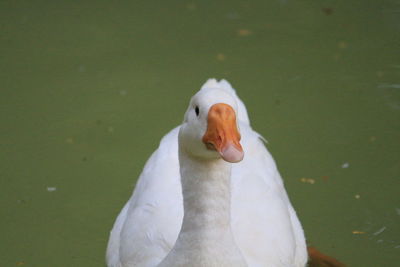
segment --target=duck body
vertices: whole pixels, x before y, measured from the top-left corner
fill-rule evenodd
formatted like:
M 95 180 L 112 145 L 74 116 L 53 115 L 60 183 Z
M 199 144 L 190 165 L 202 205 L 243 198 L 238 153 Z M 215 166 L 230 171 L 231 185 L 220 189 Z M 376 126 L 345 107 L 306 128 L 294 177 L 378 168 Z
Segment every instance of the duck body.
M 243 256 L 245 263 L 236 258 L 237 266 L 258 266 L 279 267 L 306 266 L 307 252 L 303 230 L 285 190 L 282 180 L 272 156 L 265 147 L 261 136 L 251 129 L 244 105 L 226 81 L 209 80 L 201 89 L 214 88 L 226 90 L 235 97 L 238 107 L 238 125 L 241 136 L 241 144 L 245 153 L 243 160 L 231 165 L 229 185 L 230 189 L 230 224 L 233 242 L 222 240 L 232 238 L 228 235 L 221 234 L 218 238 L 212 237 L 196 241 L 186 235 L 186 241 L 176 242 L 185 239 L 180 233 L 184 216 L 178 140 L 179 131 L 182 126 L 177 127 L 163 137 L 158 148 L 147 162 L 139 178 L 133 194 L 120 213 L 111 232 L 107 250 L 107 263 L 109 267 L 121 267 L 138 266 L 142 267 L 169 266 L 168 259 L 172 253 L 182 257 L 178 245 L 191 243 L 192 253 L 190 257 L 195 257 L 200 253 L 194 244 L 204 241 L 211 243 L 200 247 L 204 248 L 211 247 L 212 243 L 235 244 L 240 251 L 235 255 Z M 206 262 L 197 266 L 235 266 L 229 263 L 210 264 Z M 223 246 L 206 252 L 208 256 L 214 252 L 223 253 Z M 182 259 L 189 259 L 186 254 Z M 181 266 L 188 266 L 186 262 Z M 229 251 L 235 251 L 234 247 Z M 190 262 L 202 262 L 194 260 Z

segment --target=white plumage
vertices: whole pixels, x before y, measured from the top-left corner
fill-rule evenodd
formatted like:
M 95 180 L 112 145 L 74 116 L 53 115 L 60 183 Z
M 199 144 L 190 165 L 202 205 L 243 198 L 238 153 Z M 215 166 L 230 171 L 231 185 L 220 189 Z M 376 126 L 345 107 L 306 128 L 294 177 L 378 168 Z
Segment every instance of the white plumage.
M 245 155 L 241 162 L 232 164 L 230 184 L 231 188 L 231 226 L 235 242 L 248 266 L 266 266 L 270 267 L 305 266 L 307 261 L 307 254 L 305 240 L 301 225 L 285 191 L 282 180 L 272 157 L 265 147 L 259 134 L 251 129 L 245 106 L 227 81 L 223 80 L 219 82 L 214 79 L 210 79 L 205 83 L 200 91 L 202 95 L 207 95 L 203 99 L 210 106 L 215 103 L 213 96 L 217 92 L 230 95 L 227 100 L 233 99 L 241 136 L 241 142 Z M 107 264 L 110 267 L 128 266 L 151 267 L 157 266 L 171 250 L 176 242 L 182 224 L 183 212 L 181 179 L 178 152 L 178 135 L 181 125 L 162 138 L 159 148 L 155 151 L 147 162 L 140 176 L 132 196 L 120 213 L 111 232 L 107 250 Z M 190 105 L 184 119 L 186 120 L 191 108 Z

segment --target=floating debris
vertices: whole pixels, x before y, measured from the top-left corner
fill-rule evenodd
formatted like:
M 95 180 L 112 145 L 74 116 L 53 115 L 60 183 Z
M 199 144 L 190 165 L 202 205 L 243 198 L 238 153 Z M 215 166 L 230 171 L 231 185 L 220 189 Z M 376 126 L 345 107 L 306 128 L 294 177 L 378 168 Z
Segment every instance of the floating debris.
M 358 194 L 357 193 L 354 197 L 357 199 L 360 199 L 360 195 Z
M 73 144 L 74 142 L 73 138 L 69 137 L 70 138 L 66 138 L 65 141 L 65 142 L 69 144 Z
M 344 49 L 348 47 L 348 46 L 347 42 L 343 41 L 342 41 L 338 43 L 338 47 L 341 49 Z
M 239 29 L 237 32 L 237 34 L 238 36 L 243 37 L 248 36 L 252 34 L 252 31 L 251 31 L 247 29 Z
M 347 162 L 346 162 L 342 164 L 341 168 L 348 168 L 349 167 L 349 163 Z
M 324 14 L 325 12 L 325 15 L 329 16 L 330 15 L 333 13 L 333 8 L 327 7 L 323 7 L 325 8 L 321 8 L 321 10 Z
M 365 234 L 367 233 L 363 231 L 353 230 L 352 233 L 355 234 Z
M 219 61 L 223 61 L 227 58 L 226 57 L 224 54 L 220 53 L 218 53 L 216 57 L 217 60 Z
M 113 133 L 114 132 L 114 128 L 111 126 L 110 125 L 107 129 L 107 130 L 109 133 Z
M 386 230 L 386 227 L 383 227 L 381 228 L 377 231 L 374 233 L 372 234 L 375 236 L 379 235 L 380 234 Z
M 125 90 L 120 90 L 119 93 L 122 97 L 123 96 L 127 95 L 127 91 Z
M 300 181 L 304 183 L 314 184 L 315 183 L 315 179 L 309 178 L 300 178 Z
M 396 89 L 400 89 L 400 84 L 396 84 L 382 83 L 383 84 L 379 84 L 378 87 L 379 88 L 387 88 Z
M 47 187 L 47 191 L 49 192 L 53 192 L 57 190 L 57 188 L 55 187 Z

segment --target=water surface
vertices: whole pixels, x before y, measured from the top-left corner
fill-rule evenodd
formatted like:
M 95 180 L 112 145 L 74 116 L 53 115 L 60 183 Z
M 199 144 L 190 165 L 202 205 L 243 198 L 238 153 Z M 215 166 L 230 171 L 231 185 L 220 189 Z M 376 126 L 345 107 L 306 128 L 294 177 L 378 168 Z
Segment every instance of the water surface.
M 181 122 L 188 101 L 206 79 L 212 77 L 229 79 L 247 105 L 254 128 L 264 136 L 283 176 L 288 192 L 301 220 L 310 244 L 352 266 L 397 266 L 400 259 L 399 143 L 400 131 L 400 2 L 392 0 L 376 1 L 235 1 L 132 1 L 123 3 L 112 1 L 1 1 L 0 6 L 0 79 L 1 83 L 0 100 L 0 158 L 1 266 L 104 266 L 104 254 L 109 232 L 116 216 L 129 196 L 145 162 L 163 135 Z

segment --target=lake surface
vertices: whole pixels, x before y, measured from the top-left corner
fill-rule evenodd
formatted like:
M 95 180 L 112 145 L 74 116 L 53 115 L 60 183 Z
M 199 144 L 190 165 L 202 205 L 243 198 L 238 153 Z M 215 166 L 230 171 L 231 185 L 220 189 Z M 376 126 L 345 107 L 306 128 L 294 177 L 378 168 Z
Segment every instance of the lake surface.
M 400 2 L 396 0 L 370 1 L 298 1 L 282 0 L 260 1 L 234 1 L 80 1 L 1 1 L 0 6 L 0 124 L 0 236 L 1 266 L 104 266 L 104 256 L 109 232 L 118 213 L 130 195 L 143 166 L 163 135 L 182 121 L 189 99 L 209 77 L 227 78 L 247 105 L 253 127 L 269 141 L 268 148 L 275 157 L 293 204 L 302 222 L 309 243 L 350 266 L 399 266 L 400 255 Z

